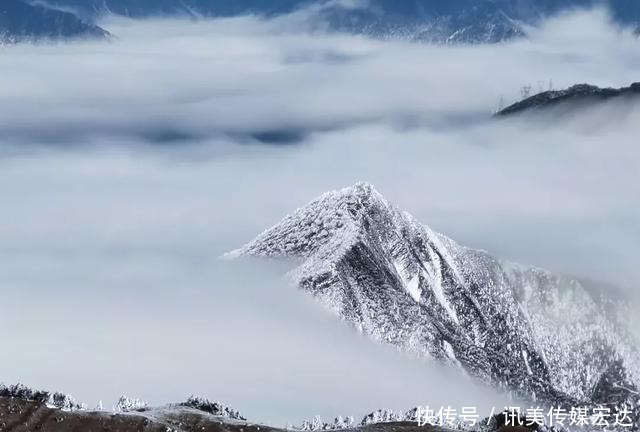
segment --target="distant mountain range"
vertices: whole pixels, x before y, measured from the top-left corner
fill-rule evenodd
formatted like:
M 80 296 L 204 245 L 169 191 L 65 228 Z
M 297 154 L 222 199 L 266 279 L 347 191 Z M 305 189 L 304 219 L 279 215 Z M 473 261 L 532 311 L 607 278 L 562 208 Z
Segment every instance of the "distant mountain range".
M 597 106 L 608 101 L 631 102 L 637 103 L 640 99 L 640 82 L 636 82 L 627 87 L 617 88 L 602 88 L 587 84 L 578 84 L 563 90 L 551 90 L 542 92 L 526 98 L 507 107 L 495 113 L 497 117 L 504 117 L 527 113 L 544 113 L 553 110 L 553 115 L 556 116 L 561 113 L 557 109 L 567 109 L 566 112 L 575 112 L 581 109 Z
M 6 40 L 13 40 L 105 35 L 95 23 L 102 15 L 110 13 L 139 18 L 157 16 L 236 16 L 249 13 L 273 17 L 309 7 L 313 9 L 313 21 L 321 26 L 336 30 L 381 37 L 400 37 L 414 40 L 444 43 L 493 43 L 524 35 L 526 26 L 535 24 L 543 18 L 565 10 L 601 5 L 609 7 L 615 20 L 620 23 L 637 27 L 640 23 L 640 2 L 633 0 L 387 0 L 350 1 L 339 0 L 76 0 L 3 0 L 0 5 L 0 32 Z
M 394 207 L 369 184 L 359 184 L 349 188 L 327 193 L 296 211 L 243 247 L 228 255 L 297 259 L 302 263 L 292 274 L 296 283 L 334 311 L 339 317 L 373 339 L 394 345 L 404 350 L 454 365 L 482 381 L 515 393 L 524 400 L 550 405 L 575 406 L 579 404 L 619 404 L 638 399 L 638 348 L 620 319 L 627 315 L 621 301 L 587 287 L 574 278 L 555 275 L 540 269 L 503 261 L 483 251 L 466 248 L 421 224 L 410 215 Z
M 82 37 L 94 37 L 101 38 L 107 36 L 107 32 L 89 21 L 82 19 L 74 13 L 52 8 L 39 3 L 32 3 L 22 0 L 1 0 L 0 5 L 0 42 L 12 42 L 40 40 L 42 39 L 59 40 Z

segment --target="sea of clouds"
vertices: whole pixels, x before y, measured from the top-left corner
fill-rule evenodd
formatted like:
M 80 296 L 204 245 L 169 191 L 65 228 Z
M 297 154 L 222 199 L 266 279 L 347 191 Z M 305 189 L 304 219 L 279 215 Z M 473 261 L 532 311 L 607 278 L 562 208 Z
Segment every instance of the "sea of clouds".
M 285 215 L 325 191 L 364 181 L 371 182 L 391 201 L 426 224 L 468 246 L 485 249 L 501 257 L 616 285 L 616 295 L 635 297 L 640 279 L 637 263 L 640 254 L 639 107 L 613 104 L 555 116 L 495 120 L 490 115 L 502 103 L 517 101 L 523 87 L 562 88 L 580 82 L 617 87 L 639 81 L 640 43 L 630 31 L 613 26 L 602 9 L 556 17 L 531 30 L 529 38 L 496 45 L 436 46 L 308 30 L 299 15 L 268 20 L 251 17 L 211 20 L 106 20 L 102 25 L 115 35 L 109 42 L 0 46 L 0 314 L 8 325 L 1 327 L 3 380 L 70 392 L 86 402 L 112 401 L 123 392 L 157 404 L 184 399 L 192 393 L 228 402 L 252 419 L 284 424 L 314 415 L 359 415 L 379 407 L 408 408 L 418 404 L 475 404 L 486 410 L 504 399 L 446 369 L 404 356 L 363 339 L 285 281 L 286 264 L 220 261 L 221 254 L 241 245 Z

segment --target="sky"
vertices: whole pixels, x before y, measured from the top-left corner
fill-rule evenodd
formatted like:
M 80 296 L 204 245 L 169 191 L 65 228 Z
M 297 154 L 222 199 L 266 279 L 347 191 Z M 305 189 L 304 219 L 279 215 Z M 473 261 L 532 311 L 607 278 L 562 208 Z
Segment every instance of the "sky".
M 158 404 L 178 401 L 195 394 L 226 402 L 251 419 L 282 425 L 314 416 L 361 415 L 381 407 L 405 409 L 421 404 L 474 404 L 486 409 L 506 398 L 469 381 L 458 372 L 370 343 L 290 284 L 284 275 L 292 263 L 230 262 L 220 258 L 321 193 L 362 181 L 372 182 L 387 199 L 422 222 L 467 246 L 487 250 L 499 257 L 614 285 L 631 298 L 638 296 L 640 247 L 639 108 L 612 103 L 575 113 L 557 111 L 548 116 L 495 120 L 490 116 L 499 104 L 517 100 L 524 86 L 562 88 L 579 82 L 618 87 L 636 81 L 640 58 L 639 41 L 627 30 L 613 26 L 602 9 L 557 17 L 530 31 L 529 39 L 495 45 L 439 46 L 308 31 L 299 15 L 264 21 L 254 17 L 198 21 L 110 19 L 101 24 L 116 36 L 111 42 L 0 46 L 0 282 L 3 348 L 12 355 L 0 359 L 1 381 L 68 392 L 90 405 L 110 404 L 122 393 Z

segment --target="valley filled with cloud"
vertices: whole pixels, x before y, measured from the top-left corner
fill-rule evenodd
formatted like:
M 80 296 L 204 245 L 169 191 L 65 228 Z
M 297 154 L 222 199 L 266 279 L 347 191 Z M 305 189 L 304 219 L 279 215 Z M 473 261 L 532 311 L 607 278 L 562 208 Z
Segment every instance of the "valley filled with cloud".
M 221 257 L 325 191 L 367 181 L 419 221 L 469 247 L 487 250 L 499 257 L 590 280 L 635 302 L 639 296 L 640 180 L 640 106 L 612 102 L 573 112 L 496 119 L 491 115 L 501 105 L 517 101 L 527 86 L 534 92 L 584 83 L 617 88 L 639 80 L 640 42 L 632 31 L 612 24 L 603 9 L 560 15 L 529 31 L 528 38 L 490 45 L 435 45 L 369 38 L 308 28 L 302 12 L 267 20 L 251 16 L 205 20 L 108 18 L 100 25 L 115 36 L 110 40 L 0 46 L 0 285 L 3 291 L 0 314 L 15 325 L 0 330 L 8 358 L 3 359 L 3 380 L 61 389 L 89 403 L 130 393 L 159 404 L 196 394 L 221 399 L 261 420 L 281 425 L 313 416 L 358 415 L 388 405 L 471 403 L 485 397 L 487 409 L 507 399 L 447 369 L 370 343 L 291 285 L 285 275 L 293 263 L 255 263 L 223 261 Z

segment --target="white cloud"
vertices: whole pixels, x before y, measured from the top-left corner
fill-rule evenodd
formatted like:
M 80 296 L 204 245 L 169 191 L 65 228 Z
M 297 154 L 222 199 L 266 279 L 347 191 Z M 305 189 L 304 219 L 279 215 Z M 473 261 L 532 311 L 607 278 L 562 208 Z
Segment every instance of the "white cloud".
M 89 402 L 128 393 L 159 403 L 187 397 L 192 392 L 227 401 L 250 417 L 283 423 L 318 414 L 358 414 L 385 404 L 399 409 L 412 404 L 456 402 L 483 392 L 451 377 L 432 390 L 441 370 L 374 345 L 352 333 L 278 278 L 283 270 L 219 262 L 216 257 L 240 244 L 322 192 L 361 180 L 373 182 L 388 198 L 434 228 L 467 245 L 491 250 L 499 256 L 620 284 L 634 291 L 640 281 L 636 263 L 639 253 L 638 108 L 612 104 L 556 119 L 493 121 L 489 116 L 501 96 L 513 101 L 524 84 L 565 86 L 580 82 L 620 86 L 635 80 L 640 56 L 636 38 L 611 26 L 598 10 L 549 22 L 527 40 L 489 46 L 442 47 L 300 31 L 299 21 L 263 21 L 250 17 L 210 21 L 112 21 L 105 26 L 119 36 L 111 43 L 88 42 L 65 45 L 21 45 L 1 48 L 0 156 L 0 284 L 2 316 L 22 325 L 2 329 L 3 348 L 14 354 L 2 360 L 3 379 L 68 391 Z M 297 145 L 262 145 L 254 137 L 288 138 Z M 385 373 L 395 380 L 378 379 Z

